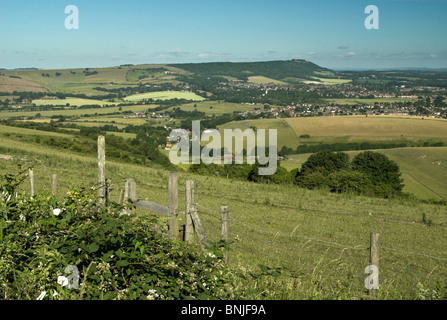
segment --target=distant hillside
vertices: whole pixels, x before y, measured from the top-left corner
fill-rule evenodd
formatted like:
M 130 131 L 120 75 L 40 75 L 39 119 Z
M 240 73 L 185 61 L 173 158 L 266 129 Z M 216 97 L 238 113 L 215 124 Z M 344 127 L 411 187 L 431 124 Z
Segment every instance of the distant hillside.
M 228 62 L 200 63 L 176 64 L 169 65 L 171 66 L 186 70 L 202 76 L 228 76 L 247 81 L 249 77 L 256 76 L 261 76 L 277 80 L 288 82 L 295 82 L 301 79 L 314 80 L 314 77 L 334 77 L 334 71 L 319 66 L 313 63 L 304 60 L 294 59 L 296 60 L 284 61 L 247 62 L 234 63 Z

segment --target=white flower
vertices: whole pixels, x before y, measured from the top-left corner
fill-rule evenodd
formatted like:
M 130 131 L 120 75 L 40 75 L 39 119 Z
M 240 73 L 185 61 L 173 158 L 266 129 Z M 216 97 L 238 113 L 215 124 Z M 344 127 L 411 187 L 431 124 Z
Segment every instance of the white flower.
M 53 212 L 54 215 L 57 216 L 60 214 L 61 210 L 59 209 L 54 209 Z
M 150 300 L 154 300 L 154 299 L 159 297 L 159 295 L 157 294 L 155 289 L 150 289 L 148 292 L 148 294 L 147 299 Z
M 68 280 L 67 278 L 63 276 L 59 276 L 57 280 L 57 283 L 63 287 L 68 285 Z
M 36 300 L 43 300 L 44 296 L 45 298 L 46 292 L 46 291 L 43 291 Z

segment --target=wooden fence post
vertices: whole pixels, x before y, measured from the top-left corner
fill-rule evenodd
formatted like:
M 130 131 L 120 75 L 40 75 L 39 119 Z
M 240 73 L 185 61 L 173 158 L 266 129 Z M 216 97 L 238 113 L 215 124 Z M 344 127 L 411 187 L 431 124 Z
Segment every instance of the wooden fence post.
M 99 202 L 101 206 L 105 205 L 106 199 L 106 185 L 105 164 L 105 140 L 104 136 L 99 136 L 98 139 L 98 196 Z
M 170 214 L 169 221 L 169 230 L 171 239 L 176 241 L 179 240 L 179 235 L 178 212 L 178 177 L 177 172 L 170 172 L 169 175 L 169 216 Z
M 198 236 L 199 241 L 202 245 L 207 243 L 207 239 L 204 228 L 199 217 L 198 212 L 195 206 L 195 199 L 194 190 L 195 186 L 194 181 L 188 180 L 186 183 L 186 213 L 185 211 L 186 216 L 185 235 L 185 242 L 190 243 L 194 242 L 194 232 L 196 232 Z
M 227 241 L 229 237 L 229 207 L 227 206 L 221 206 L 220 210 L 221 214 L 221 240 L 223 241 Z M 229 252 L 227 249 L 224 256 L 224 262 L 227 264 L 229 260 Z
M 33 169 L 30 168 L 29 171 L 30 183 L 30 187 L 31 197 L 32 199 L 35 195 L 35 186 L 34 173 Z
M 207 243 L 207 239 L 206 235 L 205 230 L 198 214 L 198 211 L 194 205 L 193 205 L 192 209 L 190 213 L 193 223 L 194 229 L 198 235 L 199 241 L 202 245 Z
M 378 272 L 379 269 L 380 259 L 380 234 L 378 233 L 371 233 L 370 236 L 370 265 L 376 266 Z M 370 289 L 370 294 L 375 298 L 377 294 L 377 290 L 375 289 Z M 377 285 L 379 279 L 377 273 Z
M 124 202 L 128 202 L 129 200 L 134 201 L 138 200 L 137 199 L 136 194 L 136 183 L 134 179 L 127 179 L 126 182 L 124 192 Z
M 53 196 L 57 196 L 57 174 L 53 174 L 52 181 L 52 194 Z
M 185 242 L 188 243 L 192 243 L 194 240 L 194 227 L 193 225 L 191 213 L 193 209 L 194 199 L 194 181 L 190 180 L 186 180 L 186 201 L 185 222 Z
M 112 183 L 111 179 L 106 179 L 106 190 L 105 188 L 106 194 L 106 198 L 109 203 L 112 201 L 111 188 Z
M 120 190 L 119 203 L 121 205 L 125 204 L 124 203 L 124 197 L 125 191 L 126 190 L 122 189 Z
M 136 195 L 136 182 L 132 179 L 127 179 L 125 183 L 124 189 L 121 190 L 120 200 L 120 204 L 124 205 L 126 207 L 122 210 L 122 214 L 129 214 L 131 213 L 130 209 L 128 209 L 127 205 L 129 201 L 135 201 L 137 200 Z

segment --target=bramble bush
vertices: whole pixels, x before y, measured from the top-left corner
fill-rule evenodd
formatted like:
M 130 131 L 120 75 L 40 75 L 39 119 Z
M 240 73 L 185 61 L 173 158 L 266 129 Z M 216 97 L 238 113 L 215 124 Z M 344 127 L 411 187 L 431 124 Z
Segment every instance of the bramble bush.
M 217 244 L 207 252 L 198 246 L 170 240 L 155 231 L 156 219 L 150 216 L 138 216 L 121 214 L 123 208 L 115 203 L 102 208 L 97 203 L 95 188 L 77 189 L 72 188 L 63 198 L 59 199 L 47 194 L 39 194 L 32 198 L 15 192 L 15 187 L 25 178 L 23 171 L 20 176 L 6 175 L 0 178 L 0 297 L 4 299 L 34 300 L 38 298 L 60 300 L 84 299 L 89 300 L 102 299 L 132 300 L 173 299 L 240 299 L 234 274 L 224 264 L 222 246 Z M 64 273 L 68 266 L 75 266 L 79 273 L 77 278 L 74 273 Z

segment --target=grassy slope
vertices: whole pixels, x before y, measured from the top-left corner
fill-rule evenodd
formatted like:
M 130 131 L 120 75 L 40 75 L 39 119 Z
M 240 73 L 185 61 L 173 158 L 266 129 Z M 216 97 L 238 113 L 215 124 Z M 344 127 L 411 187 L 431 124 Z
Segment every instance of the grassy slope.
M 196 202 L 213 210 L 219 210 L 219 205 L 230 205 L 230 239 L 239 239 L 232 246 L 230 263 L 245 270 L 256 269 L 257 264 L 288 267 L 299 278 L 295 279 L 286 277 L 275 280 L 270 277 L 263 277 L 256 283 L 246 283 L 241 278 L 241 284 L 253 289 L 258 298 L 300 299 L 305 298 L 367 298 L 363 285 L 365 277 L 364 270 L 368 263 L 368 251 L 348 249 L 334 245 L 339 244 L 366 249 L 369 244 L 369 232 L 381 232 L 382 247 L 426 254 L 446 258 L 444 245 L 447 240 L 447 218 L 445 207 L 418 203 L 407 203 L 401 200 L 389 200 L 343 195 L 329 194 L 322 191 L 310 191 L 291 186 L 264 185 L 233 181 L 215 177 L 201 177 L 179 172 L 179 210 L 184 213 L 184 185 L 188 178 L 196 181 Z M 97 178 L 97 157 L 88 157 L 71 154 L 43 146 L 21 143 L 2 136 L 0 140 L 0 153 L 16 155 L 16 161 L 0 160 L 0 173 L 11 172 L 20 158 L 36 157 L 40 162 L 35 169 L 37 191 L 50 190 L 51 174 L 57 173 L 60 186 L 59 192 L 65 192 L 68 185 L 87 187 L 94 185 Z M 445 261 L 383 249 L 381 253 L 381 298 L 398 299 L 413 297 L 418 281 L 426 287 L 433 287 L 437 281 L 446 281 L 447 265 Z M 116 201 L 125 178 L 136 179 L 138 197 L 168 205 L 168 172 L 146 167 L 109 162 L 107 164 L 107 175 L 113 183 L 112 198 Z M 218 213 L 198 207 L 209 240 L 218 240 L 220 232 L 220 218 Z M 434 222 L 429 228 L 420 222 L 423 212 Z M 320 242 L 314 239 L 324 240 L 335 244 Z M 283 234 L 292 235 L 286 238 Z
M 261 119 L 259 120 L 249 120 L 233 122 L 228 123 L 223 125 L 218 128 L 222 133 L 224 129 L 240 129 L 243 131 L 251 127 L 255 127 L 258 129 L 266 129 L 266 138 L 268 142 L 268 129 L 277 129 L 277 135 L 278 149 L 280 149 L 284 146 L 295 148 L 298 146 L 299 141 L 297 136 L 292 127 L 288 124 L 286 120 L 282 119 Z M 223 138 L 223 132 L 222 135 Z
M 36 113 L 40 113 L 42 117 L 50 117 L 54 115 L 60 115 L 68 117 L 72 116 L 91 115 L 99 114 L 97 115 L 112 113 L 116 112 L 120 112 L 118 105 L 117 107 L 111 107 L 91 109 L 73 109 L 61 110 L 39 111 L 12 111 L 4 112 L 6 111 L 0 113 L 0 119 L 7 119 L 11 117 L 31 117 L 36 115 Z M 134 105 L 130 106 L 123 106 L 121 111 L 131 111 L 135 112 L 140 111 L 144 111 L 151 108 L 156 107 L 151 105 Z

